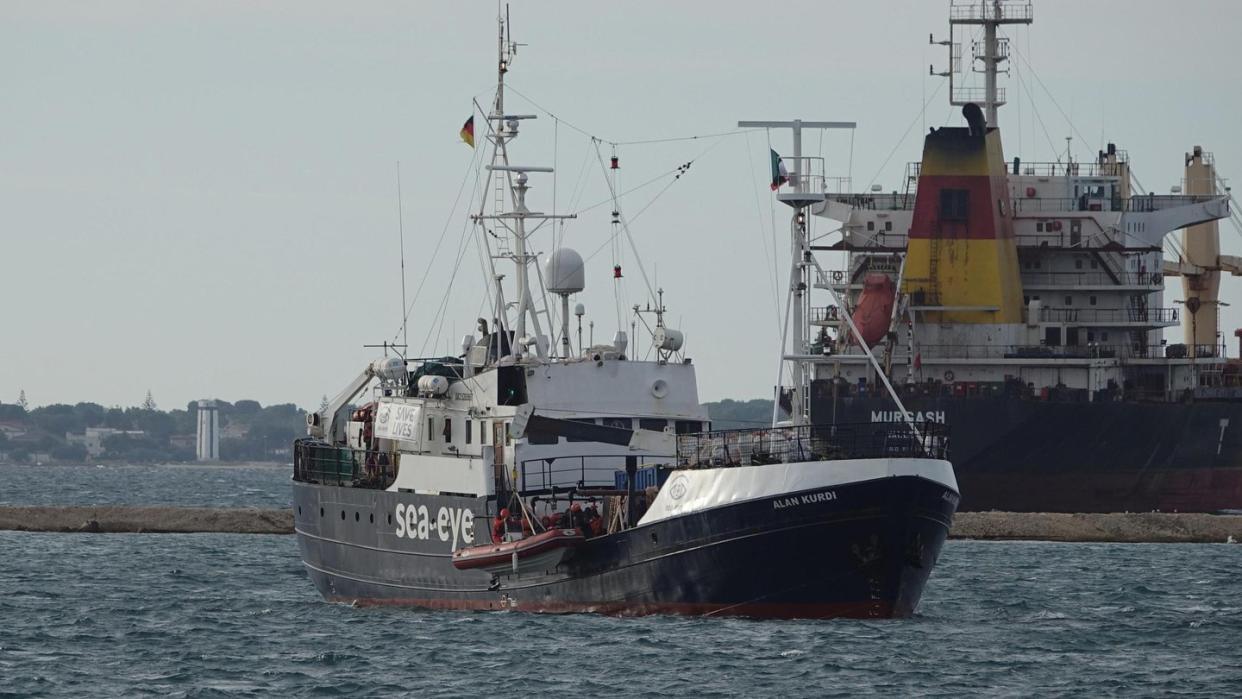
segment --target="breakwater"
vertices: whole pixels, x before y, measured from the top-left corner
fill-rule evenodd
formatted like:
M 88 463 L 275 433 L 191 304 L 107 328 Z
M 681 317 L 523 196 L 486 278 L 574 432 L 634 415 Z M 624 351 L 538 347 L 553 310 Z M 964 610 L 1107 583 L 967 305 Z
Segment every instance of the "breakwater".
M 958 539 L 1141 543 L 1223 543 L 1231 538 L 1242 543 L 1242 515 L 1218 515 L 1191 513 L 1129 513 L 1095 514 L 969 512 L 956 515 L 951 537 Z M 0 530 L 60 532 L 133 533 L 215 533 L 290 534 L 293 530 L 292 511 L 284 509 L 133 506 L 8 506 L 0 508 Z
M 129 533 L 215 533 L 288 534 L 293 532 L 293 511 L 285 509 L 144 506 L 34 506 L 24 507 L 0 506 L 0 530 L 60 532 Z

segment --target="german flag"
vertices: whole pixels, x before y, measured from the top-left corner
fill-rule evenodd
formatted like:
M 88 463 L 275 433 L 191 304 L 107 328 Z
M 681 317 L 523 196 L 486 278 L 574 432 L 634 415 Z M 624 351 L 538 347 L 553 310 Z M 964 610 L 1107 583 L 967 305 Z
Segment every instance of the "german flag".
M 474 135 L 474 118 L 473 114 L 464 124 L 459 134 L 462 141 L 463 141 L 473 148 L 475 144 Z

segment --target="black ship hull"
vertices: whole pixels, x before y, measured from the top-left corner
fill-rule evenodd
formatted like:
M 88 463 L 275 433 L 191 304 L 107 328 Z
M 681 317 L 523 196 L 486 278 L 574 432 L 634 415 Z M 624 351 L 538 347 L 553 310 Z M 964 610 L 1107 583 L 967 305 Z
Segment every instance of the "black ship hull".
M 519 610 L 537 612 L 593 612 L 620 615 L 663 613 L 748 616 L 766 618 L 907 617 L 913 614 L 947 535 L 958 494 L 941 483 L 916 476 L 895 476 L 766 497 L 669 518 L 586 541 L 572 559 L 551 570 L 496 576 L 477 570 L 459 571 L 452 566 L 450 553 L 469 534 L 476 544 L 488 538 L 487 498 L 436 496 L 295 482 L 294 495 L 298 541 L 310 577 L 325 599 L 358 604 L 393 604 L 446 609 Z
M 960 486 L 962 511 L 1079 512 L 1215 512 L 1242 508 L 1242 404 L 1225 402 L 1168 403 L 1116 401 L 1062 402 L 1007 396 L 902 396 L 914 418 L 947 424 L 951 442 L 949 449 Z M 831 397 L 830 388 L 816 381 L 811 413 L 814 422 L 895 422 L 901 418 L 890 399 L 877 397 Z

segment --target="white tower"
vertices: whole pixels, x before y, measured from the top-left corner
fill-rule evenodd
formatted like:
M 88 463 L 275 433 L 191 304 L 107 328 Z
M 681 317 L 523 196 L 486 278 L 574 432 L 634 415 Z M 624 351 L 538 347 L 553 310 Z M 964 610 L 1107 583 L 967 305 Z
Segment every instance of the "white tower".
M 214 400 L 199 400 L 198 405 L 197 442 L 196 456 L 198 461 L 214 461 L 219 460 L 219 430 L 218 407 Z

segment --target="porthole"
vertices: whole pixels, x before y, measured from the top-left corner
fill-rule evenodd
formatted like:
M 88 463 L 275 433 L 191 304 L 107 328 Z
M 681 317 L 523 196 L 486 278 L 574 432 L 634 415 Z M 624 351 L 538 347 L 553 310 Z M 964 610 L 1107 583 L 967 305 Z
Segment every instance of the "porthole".
M 344 521 L 346 516 L 346 514 L 344 510 L 342 510 L 341 513 L 341 520 Z
M 355 521 L 358 522 L 360 521 L 360 513 L 356 511 L 355 514 Z
M 324 509 L 322 506 L 320 509 L 320 513 L 321 517 L 323 517 L 325 513 Z

